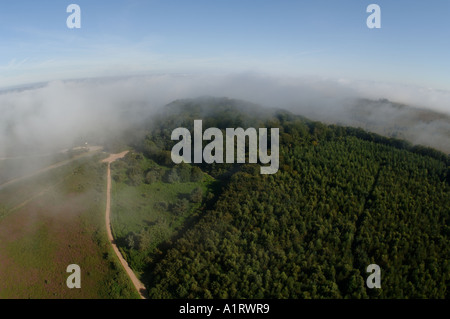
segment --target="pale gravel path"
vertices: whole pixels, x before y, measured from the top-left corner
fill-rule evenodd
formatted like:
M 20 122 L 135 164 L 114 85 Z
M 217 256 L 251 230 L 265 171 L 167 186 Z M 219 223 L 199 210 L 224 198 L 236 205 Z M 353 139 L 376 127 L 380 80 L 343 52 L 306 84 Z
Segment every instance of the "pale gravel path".
M 111 201 L 111 175 L 110 164 L 116 160 L 124 157 L 129 151 L 126 151 L 119 154 L 113 154 L 103 161 L 108 164 L 107 171 L 107 191 L 106 214 L 106 225 L 108 238 L 112 246 L 114 251 L 123 267 L 130 278 L 137 291 L 138 291 L 142 299 L 149 299 L 147 290 L 143 284 L 136 276 L 132 270 L 129 266 L 127 262 L 123 257 L 118 248 L 113 237 L 112 233 L 110 217 L 111 211 L 110 205 Z

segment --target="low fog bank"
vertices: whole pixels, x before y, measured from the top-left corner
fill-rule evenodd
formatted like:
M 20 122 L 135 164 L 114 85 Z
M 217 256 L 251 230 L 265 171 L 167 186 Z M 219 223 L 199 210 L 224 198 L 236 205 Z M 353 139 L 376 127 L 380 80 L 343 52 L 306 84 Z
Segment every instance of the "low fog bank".
M 295 106 L 288 108 L 292 112 L 303 115 L 312 119 L 331 124 L 335 124 L 362 128 L 367 131 L 377 133 L 384 136 L 407 140 L 415 145 L 421 145 L 431 147 L 439 150 L 450 155 L 450 116 L 444 112 L 440 112 L 430 109 L 414 107 L 402 103 L 398 103 L 385 99 L 371 100 L 363 98 L 347 99 L 343 104 L 336 108 L 324 108 L 320 107 L 314 108 L 305 108 L 301 106 Z
M 374 132 L 386 136 L 404 139 L 409 141 L 414 144 L 429 146 L 450 154 L 450 117 L 449 115 L 431 110 L 416 108 L 393 102 L 383 99 L 375 101 L 363 99 L 359 99 L 347 107 L 350 115 L 347 119 L 341 122 L 347 125 L 361 127 L 368 131 Z
M 404 86 L 389 86 L 384 84 L 312 78 L 280 78 L 254 74 L 225 75 L 186 75 L 178 74 L 94 79 L 52 82 L 34 87 L 0 92 L 0 158 L 33 154 L 43 154 L 89 143 L 101 144 L 128 128 L 136 127 L 160 108 L 176 99 L 193 98 L 205 95 L 241 99 L 269 107 L 283 108 L 315 120 L 359 126 L 389 136 L 404 137 L 412 142 L 428 145 L 450 153 L 447 145 L 450 135 L 450 117 L 441 113 L 450 113 L 450 93 Z M 420 110 L 390 102 L 394 101 L 426 109 Z

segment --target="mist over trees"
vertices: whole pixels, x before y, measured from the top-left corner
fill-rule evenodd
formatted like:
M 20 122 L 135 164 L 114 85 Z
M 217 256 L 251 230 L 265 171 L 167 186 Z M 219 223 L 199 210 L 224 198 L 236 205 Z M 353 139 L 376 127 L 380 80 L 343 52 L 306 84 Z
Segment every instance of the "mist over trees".
M 196 222 L 175 238 L 158 248 L 158 253 L 149 255 L 146 273 L 147 283 L 152 298 L 448 298 L 450 278 L 449 249 L 450 188 L 449 179 L 450 160 L 447 155 L 434 149 L 414 145 L 403 140 L 385 137 L 357 128 L 322 124 L 282 110 L 269 110 L 264 114 L 254 114 L 254 105 L 227 99 L 180 100 L 169 105 L 163 114 L 153 119 L 145 138 L 133 142 L 136 150 L 165 168 L 166 183 L 179 183 L 202 171 L 215 178 L 220 184 L 211 205 L 203 210 Z M 218 164 L 182 165 L 166 165 L 166 154 L 171 150 L 170 132 L 181 125 L 190 129 L 195 118 L 202 118 L 206 126 L 222 128 L 231 127 L 280 127 L 280 171 L 273 175 L 260 175 L 258 164 Z M 158 202 L 158 209 L 169 209 L 175 214 L 183 214 L 189 203 L 203 200 L 197 188 L 186 197 L 171 204 Z M 366 288 L 366 266 L 378 263 L 382 272 L 382 289 Z
M 450 129 L 449 110 L 450 96 L 449 92 L 428 90 L 405 86 L 335 80 L 315 78 L 288 78 L 246 73 L 216 76 L 210 75 L 156 75 L 57 81 L 8 90 L 0 90 L 0 158 L 24 155 L 39 155 L 71 148 L 86 143 L 104 146 L 108 151 L 123 148 L 128 142 L 120 140 L 124 131 L 131 135 L 140 136 L 139 126 L 173 100 L 202 96 L 227 96 L 269 107 L 279 107 L 316 120 L 361 127 L 386 136 L 406 138 L 413 143 L 431 146 L 447 152 Z M 265 112 L 259 106 L 253 114 Z

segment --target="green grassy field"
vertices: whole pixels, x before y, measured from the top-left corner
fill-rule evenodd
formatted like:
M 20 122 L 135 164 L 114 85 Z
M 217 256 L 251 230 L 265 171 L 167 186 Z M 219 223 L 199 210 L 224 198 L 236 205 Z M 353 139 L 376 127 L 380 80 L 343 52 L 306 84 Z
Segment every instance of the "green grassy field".
M 201 202 L 193 202 L 189 199 L 192 192 L 197 189 L 201 188 L 204 198 L 210 190 L 213 178 L 205 174 L 202 181 L 173 182 L 157 181 L 150 184 L 143 182 L 131 185 L 126 177 L 120 178 L 116 176 L 126 176 L 127 166 L 119 161 L 112 164 L 112 173 L 116 180 L 112 184 L 112 214 L 111 219 L 114 237 L 122 253 L 130 266 L 145 283 L 145 273 L 152 260 L 160 255 L 162 247 L 182 232 L 189 220 L 196 217 L 200 212 Z M 170 168 L 160 166 L 148 159 L 141 159 L 138 164 L 142 170 L 156 169 L 161 171 L 163 176 Z M 184 200 L 186 207 L 180 212 L 176 211 L 173 207 Z
M 143 184 L 137 187 L 131 186 L 121 183 L 113 183 L 112 199 L 114 203 L 113 224 L 114 236 L 117 238 L 124 238 L 129 232 L 139 233 L 142 229 L 144 225 L 151 225 L 159 223 L 165 223 L 170 225 L 171 230 L 181 226 L 188 214 L 200 206 L 198 205 L 191 205 L 189 213 L 181 216 L 177 216 L 167 210 L 159 209 L 155 207 L 159 202 L 175 203 L 177 199 L 187 196 L 197 187 L 202 187 L 206 193 L 207 186 L 206 182 L 198 183 L 193 182 L 168 184 L 163 182 L 159 182 L 151 185 Z
M 106 166 L 100 163 L 101 155 L 76 160 L 72 163 L 0 190 L 0 298 L 140 298 L 118 262 L 106 237 L 106 228 L 104 219 L 106 191 Z M 78 264 L 81 269 L 81 289 L 69 289 L 65 283 L 70 274 L 65 271 L 69 264 Z

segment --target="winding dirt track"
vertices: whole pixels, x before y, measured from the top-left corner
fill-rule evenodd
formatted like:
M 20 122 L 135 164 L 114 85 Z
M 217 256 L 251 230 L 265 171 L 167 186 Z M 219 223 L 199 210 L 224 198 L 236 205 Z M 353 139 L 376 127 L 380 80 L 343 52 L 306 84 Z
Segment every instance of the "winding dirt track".
M 129 151 L 126 151 L 119 154 L 113 154 L 109 157 L 102 161 L 108 163 L 107 172 L 107 190 L 106 213 L 106 225 L 108 238 L 112 246 L 114 251 L 123 267 L 130 278 L 137 291 L 138 291 L 142 299 L 149 299 L 147 290 L 143 284 L 136 276 L 126 261 L 123 257 L 118 248 L 113 237 L 110 218 L 111 210 L 110 206 L 111 202 L 111 175 L 110 164 L 116 160 L 124 157 Z

